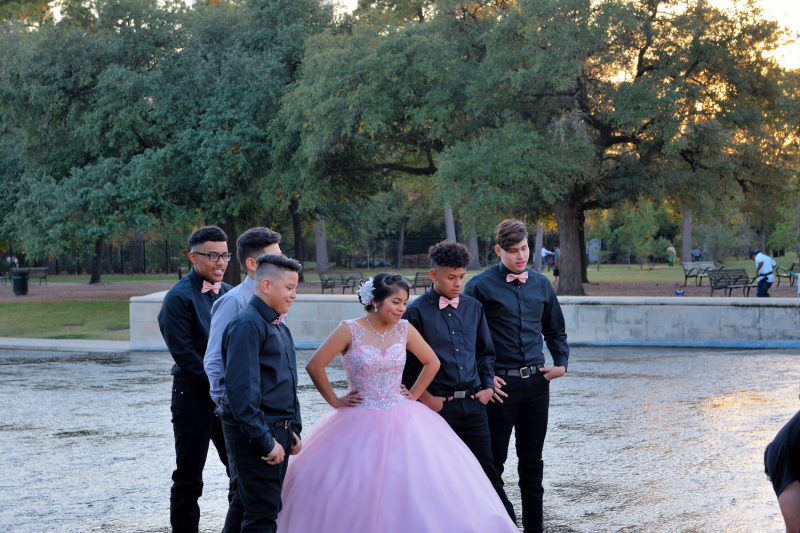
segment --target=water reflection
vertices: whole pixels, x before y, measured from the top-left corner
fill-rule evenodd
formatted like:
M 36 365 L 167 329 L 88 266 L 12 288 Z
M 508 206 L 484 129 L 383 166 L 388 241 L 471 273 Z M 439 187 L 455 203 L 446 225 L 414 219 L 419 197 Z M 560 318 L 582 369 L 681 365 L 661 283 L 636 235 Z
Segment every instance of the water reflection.
M 800 351 L 702 351 L 686 349 L 577 348 L 569 374 L 552 385 L 550 429 L 545 450 L 545 513 L 549 532 L 781 532 L 783 528 L 778 508 L 760 462 L 764 447 L 799 408 Z M 5 409 L 0 422 L 1 459 L 0 530 L 28 532 L 57 531 L 168 532 L 168 496 L 174 457 L 169 411 L 171 358 L 163 353 L 107 354 L 69 354 L 0 352 L 0 398 Z M 206 466 L 201 531 L 220 531 L 226 509 L 224 470 L 212 453 Z M 305 423 L 309 424 L 329 409 L 304 373 L 299 384 Z M 515 456 L 512 451 L 505 478 L 510 496 L 517 502 Z M 337 392 L 344 392 L 347 383 L 338 359 L 329 372 Z M 311 354 L 303 351 L 299 356 L 305 361 Z

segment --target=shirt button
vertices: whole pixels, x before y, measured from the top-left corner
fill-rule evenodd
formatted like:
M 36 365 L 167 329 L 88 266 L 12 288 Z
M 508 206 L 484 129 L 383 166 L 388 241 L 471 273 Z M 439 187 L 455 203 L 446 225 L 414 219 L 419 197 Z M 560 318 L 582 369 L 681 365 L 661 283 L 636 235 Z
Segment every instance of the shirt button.
M 450 333 L 453 334 L 454 334 L 454 330 L 453 332 Z
M 459 352 L 459 349 L 456 349 L 456 352 Z

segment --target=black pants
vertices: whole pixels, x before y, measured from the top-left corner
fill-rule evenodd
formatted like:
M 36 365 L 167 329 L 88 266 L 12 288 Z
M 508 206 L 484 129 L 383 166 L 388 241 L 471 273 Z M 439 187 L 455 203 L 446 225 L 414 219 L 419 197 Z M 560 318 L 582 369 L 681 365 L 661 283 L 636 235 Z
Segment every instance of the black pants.
M 272 435 L 283 447 L 286 453 L 284 461 L 277 465 L 271 465 L 261 459 L 261 454 L 251 448 L 248 437 L 237 427 L 224 424 L 225 440 L 231 455 L 231 470 L 238 483 L 230 504 L 228 516 L 232 513 L 242 515 L 240 533 L 274 533 L 276 529 L 276 519 L 282 506 L 281 497 L 282 486 L 289 460 L 289 452 L 293 443 L 292 428 L 285 429 L 282 424 L 272 428 Z
M 475 456 L 498 494 L 512 521 L 516 521 L 513 505 L 508 499 L 503 488 L 503 482 L 494 465 L 492 451 L 492 445 L 487 414 L 487 406 L 483 405 L 478 399 L 467 398 L 445 401 L 442 409 L 439 413 Z
M 766 279 L 761 279 L 763 280 L 758 281 L 757 290 L 757 297 L 770 297 L 768 291 L 771 287 L 773 283 L 766 281 Z
M 521 495 L 523 528 L 526 533 L 541 533 L 543 529 L 543 469 L 542 452 L 547 431 L 549 400 L 549 382 L 539 373 L 527 378 L 509 376 L 504 378 L 506 385 L 503 389 L 509 396 L 501 403 L 488 403 L 487 410 L 495 468 L 499 476 L 503 475 L 512 429 L 515 433 L 518 464 L 519 486 Z
M 200 516 L 198 501 L 202 494 L 203 484 L 202 475 L 209 449 L 209 442 L 213 442 L 220 459 L 228 472 L 228 462 L 221 422 L 215 413 L 216 406 L 209 395 L 208 388 L 186 381 L 172 381 L 172 420 L 175 440 L 176 458 L 176 468 L 172 476 L 173 482 L 170 499 L 170 521 L 174 532 L 197 533 Z

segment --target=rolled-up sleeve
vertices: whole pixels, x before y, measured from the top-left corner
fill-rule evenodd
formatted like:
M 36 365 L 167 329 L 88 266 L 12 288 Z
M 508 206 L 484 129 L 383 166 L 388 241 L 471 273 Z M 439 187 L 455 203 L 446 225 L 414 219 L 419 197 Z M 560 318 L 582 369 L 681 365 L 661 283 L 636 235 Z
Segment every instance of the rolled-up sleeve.
M 547 291 L 541 324 L 542 328 L 542 334 L 552 357 L 555 366 L 562 366 L 566 369 L 568 368 L 569 348 L 567 341 L 567 335 L 565 329 L 565 322 L 562 311 L 554 290 L 550 287 Z
M 260 407 L 262 395 L 259 356 L 266 332 L 250 321 L 242 321 L 232 324 L 227 333 L 228 340 L 226 349 L 227 359 L 224 375 L 227 393 L 226 399 L 234 419 L 238 422 L 241 430 L 249 437 L 251 445 L 259 452 L 265 455 L 271 452 L 274 446 L 274 441 Z
M 224 395 L 220 385 L 220 378 L 222 371 L 222 342 L 224 333 L 228 325 L 240 310 L 240 307 L 234 298 L 223 297 L 212 306 L 209 339 L 205 355 L 203 360 L 204 366 L 210 385 L 210 394 L 215 404 L 219 405 Z

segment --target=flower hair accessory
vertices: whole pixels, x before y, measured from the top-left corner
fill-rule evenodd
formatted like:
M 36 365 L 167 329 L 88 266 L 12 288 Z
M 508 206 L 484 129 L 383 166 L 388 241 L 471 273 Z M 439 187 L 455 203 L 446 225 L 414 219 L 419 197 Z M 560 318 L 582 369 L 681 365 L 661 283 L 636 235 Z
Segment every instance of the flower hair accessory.
M 368 280 L 361 285 L 358 291 L 358 294 L 363 305 L 370 305 L 372 302 L 374 297 L 373 294 L 373 279 L 371 276 Z

